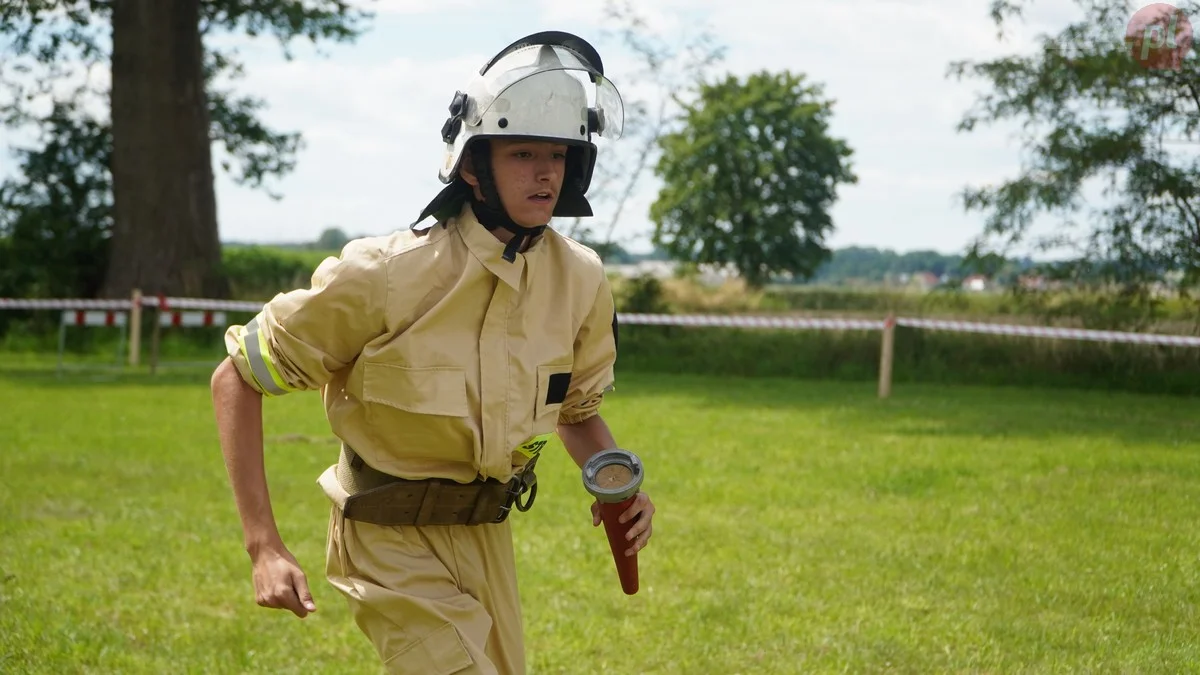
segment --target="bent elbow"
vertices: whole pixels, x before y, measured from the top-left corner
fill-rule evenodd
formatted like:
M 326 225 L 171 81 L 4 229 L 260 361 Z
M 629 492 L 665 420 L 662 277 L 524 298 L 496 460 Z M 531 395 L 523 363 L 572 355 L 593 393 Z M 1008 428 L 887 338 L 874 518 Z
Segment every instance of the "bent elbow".
M 243 380 L 231 358 L 227 357 L 215 369 L 210 380 L 210 388 L 214 401 L 231 396 L 238 396 L 251 394 L 261 395 Z
M 226 357 L 217 365 L 212 374 L 210 380 L 210 389 L 215 396 L 225 385 L 225 383 L 228 379 L 230 371 L 235 369 L 230 358 Z

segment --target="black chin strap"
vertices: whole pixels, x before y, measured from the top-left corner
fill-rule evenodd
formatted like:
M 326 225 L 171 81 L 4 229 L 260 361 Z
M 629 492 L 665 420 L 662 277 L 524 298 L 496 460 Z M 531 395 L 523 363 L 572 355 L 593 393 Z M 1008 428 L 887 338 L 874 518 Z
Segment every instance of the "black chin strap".
M 546 226 L 524 227 L 514 222 L 504 209 L 496 187 L 492 170 L 490 144 L 486 142 L 474 144 L 472 150 L 473 166 L 480 183 L 479 187 L 484 199 L 480 202 L 472 193 L 471 200 L 472 210 L 481 224 L 490 231 L 500 228 L 505 229 L 515 235 L 507 244 L 502 255 L 503 259 L 511 263 L 515 261 L 516 253 L 522 249 L 527 241 L 531 241 L 543 232 Z

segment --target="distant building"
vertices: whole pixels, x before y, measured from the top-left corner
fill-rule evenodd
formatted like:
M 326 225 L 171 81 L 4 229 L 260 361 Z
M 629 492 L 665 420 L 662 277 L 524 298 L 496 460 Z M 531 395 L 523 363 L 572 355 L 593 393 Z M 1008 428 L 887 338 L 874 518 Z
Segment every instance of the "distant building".
M 962 283 L 962 289 L 967 291 L 976 292 L 982 292 L 988 290 L 990 284 L 986 276 L 975 274 L 966 277 Z

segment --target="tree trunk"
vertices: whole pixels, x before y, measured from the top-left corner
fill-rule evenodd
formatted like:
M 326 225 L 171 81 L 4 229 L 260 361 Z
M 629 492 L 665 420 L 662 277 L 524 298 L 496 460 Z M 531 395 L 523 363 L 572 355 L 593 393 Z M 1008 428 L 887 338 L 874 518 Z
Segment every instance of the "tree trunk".
M 111 109 L 112 113 L 114 221 L 111 252 L 104 291 L 106 297 L 128 297 L 132 289 L 139 288 L 145 293 L 193 297 L 228 297 L 228 287 L 220 271 L 221 254 L 216 215 L 209 118 L 203 71 L 203 47 L 199 30 L 200 0 L 116 0 L 113 4 Z

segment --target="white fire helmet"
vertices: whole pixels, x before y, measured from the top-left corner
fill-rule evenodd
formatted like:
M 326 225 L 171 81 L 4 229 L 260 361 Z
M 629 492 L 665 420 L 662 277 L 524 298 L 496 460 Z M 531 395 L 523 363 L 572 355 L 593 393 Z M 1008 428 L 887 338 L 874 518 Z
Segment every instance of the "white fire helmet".
M 529 35 L 509 45 L 483 66 L 453 98 L 449 108 L 450 116 L 442 127 L 442 140 L 447 144 L 438 179 L 450 186 L 427 208 L 418 221 L 447 207 L 447 198 L 464 196 L 458 172 L 465 152 L 474 140 L 493 138 L 541 140 L 563 143 L 570 147 L 564 183 L 554 215 L 564 217 L 593 215 L 584 196 L 590 184 L 597 154 L 592 135 L 614 141 L 622 135 L 624 120 L 623 102 L 617 89 L 604 75 L 602 60 L 596 50 L 583 39 L 565 32 L 549 31 Z

